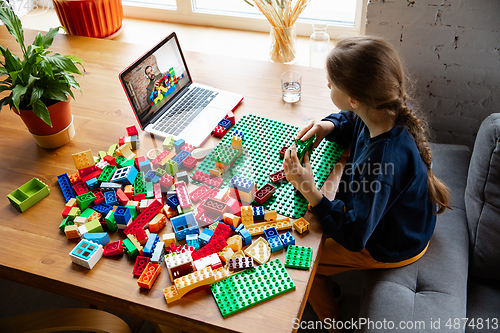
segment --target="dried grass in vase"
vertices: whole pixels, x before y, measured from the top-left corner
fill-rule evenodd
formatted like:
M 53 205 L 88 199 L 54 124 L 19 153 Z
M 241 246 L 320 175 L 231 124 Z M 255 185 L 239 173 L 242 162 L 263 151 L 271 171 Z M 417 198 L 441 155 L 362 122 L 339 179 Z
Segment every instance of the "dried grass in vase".
M 259 10 L 266 18 L 271 25 L 271 34 L 272 38 L 270 54 L 270 59 L 275 62 L 286 63 L 292 63 L 296 58 L 296 41 L 293 29 L 295 22 L 311 0 L 243 0 L 247 3 L 258 8 Z

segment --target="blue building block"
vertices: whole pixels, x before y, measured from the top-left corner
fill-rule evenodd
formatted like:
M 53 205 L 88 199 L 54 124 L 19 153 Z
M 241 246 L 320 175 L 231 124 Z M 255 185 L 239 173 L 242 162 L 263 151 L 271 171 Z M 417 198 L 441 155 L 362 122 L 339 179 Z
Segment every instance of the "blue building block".
M 157 242 L 158 244 L 159 239 L 158 235 L 154 233 L 150 234 L 146 243 L 144 246 L 143 251 L 143 255 L 146 256 L 151 257 L 155 249 Z
M 199 242 L 202 247 L 206 245 L 210 240 L 214 233 L 214 231 L 208 228 L 205 228 L 198 237 Z
M 58 182 L 65 200 L 66 202 L 70 200 L 72 198 L 76 198 L 76 193 L 67 174 L 68 173 L 65 173 L 58 176 L 57 177 Z
M 146 172 L 144 176 L 144 177 L 146 181 L 151 181 L 155 176 L 156 178 L 156 172 L 153 170 L 149 170 L 151 171 Z
M 92 178 L 86 181 L 86 184 L 89 189 L 91 191 L 97 188 L 98 188 L 99 184 L 97 178 L 95 177 Z
M 285 232 L 287 233 L 282 234 L 279 236 L 281 241 L 282 242 L 284 247 L 286 247 L 290 245 L 295 245 L 295 239 L 290 232 Z
M 240 177 L 235 175 L 236 176 L 233 176 L 229 182 L 229 186 L 238 190 L 246 193 L 250 193 L 255 186 L 255 182 Z
M 196 250 L 200 249 L 200 243 L 198 237 L 198 235 L 194 234 L 187 234 L 186 237 L 186 244 L 195 248 L 196 248 Z
M 175 142 L 174 143 L 175 152 L 178 153 L 180 152 L 185 143 L 186 142 L 182 139 L 180 139 Z
M 182 166 L 183 161 L 189 156 L 191 156 L 191 153 L 187 151 L 183 150 L 181 150 L 172 160 L 176 162 L 178 166 Z
M 240 224 L 236 229 L 236 234 L 240 235 L 242 238 L 242 242 L 244 247 L 245 246 L 250 245 L 252 242 L 252 238 L 250 234 L 243 224 Z
M 116 192 L 114 191 L 107 191 L 109 192 L 104 192 L 105 203 L 109 205 L 118 205 L 117 197 L 116 196 Z
M 104 246 L 104 245 L 108 244 L 110 240 L 107 232 L 90 233 L 88 232 L 84 234 L 84 239 Z
M 235 130 L 232 135 L 233 136 L 239 137 L 243 139 L 244 139 L 244 132 L 243 132 L 240 130 Z
M 131 221 L 131 217 L 130 210 L 126 207 L 122 206 L 118 206 L 114 212 L 114 217 L 115 221 L 117 224 L 121 224 L 126 226 Z
M 159 264 L 161 266 L 165 258 L 166 251 L 165 250 L 165 243 L 163 242 L 157 242 L 154 249 L 150 260 L 151 262 Z
M 256 220 L 263 220 L 264 218 L 264 207 L 262 206 L 254 206 L 253 208 L 252 206 L 253 215 L 253 219 Z
M 268 239 L 268 242 L 271 248 L 271 252 L 273 253 L 279 251 L 283 249 L 283 244 L 280 239 L 280 237 L 272 237 Z
M 100 213 L 101 215 L 105 216 L 109 213 L 108 212 L 112 210 L 113 208 L 112 206 L 105 203 L 100 203 L 100 204 L 93 206 L 92 209 Z
M 277 229 L 274 227 L 270 227 L 272 228 L 265 229 L 264 232 L 265 237 L 269 242 L 269 239 L 275 237 L 279 237 L 279 235 Z
M 232 125 L 230 120 L 227 119 L 223 119 L 219 121 L 218 125 L 225 127 L 228 131 Z
M 152 170 L 151 162 L 147 160 L 146 160 L 139 163 L 139 168 L 141 172 L 146 172 L 150 170 Z
M 168 198 L 166 202 L 172 209 L 177 209 L 177 207 L 179 204 L 178 198 L 177 195 L 173 195 L 169 197 Z
M 100 188 L 102 192 L 113 191 L 117 191 L 117 190 L 122 188 L 122 185 L 118 183 L 103 182 L 102 184 L 101 182 Z
M 119 183 L 127 185 L 133 185 L 135 180 L 138 173 L 138 171 L 132 166 L 128 166 L 121 168 L 117 169 L 110 180 L 110 182 L 112 182 Z
M 187 234 L 199 234 L 199 227 L 194 216 L 192 212 L 186 214 L 180 215 L 171 219 L 172 226 L 176 235 L 176 240 L 184 240 Z

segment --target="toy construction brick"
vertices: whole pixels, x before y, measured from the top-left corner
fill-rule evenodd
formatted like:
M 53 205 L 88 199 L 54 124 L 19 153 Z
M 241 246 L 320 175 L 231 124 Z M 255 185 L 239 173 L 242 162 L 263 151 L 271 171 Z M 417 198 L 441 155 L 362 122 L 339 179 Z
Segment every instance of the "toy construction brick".
M 154 171 L 156 175 L 157 176 L 161 178 L 163 176 L 167 174 L 166 170 L 165 170 L 161 168 L 158 168 L 155 170 Z
M 240 224 L 241 218 L 233 214 L 229 213 L 224 213 L 223 216 L 223 221 L 228 225 L 233 227 L 237 227 Z
M 135 219 L 125 228 L 124 233 L 127 234 L 131 233 L 135 233 L 135 230 L 139 228 L 143 228 L 155 215 L 159 213 L 163 206 L 158 200 L 154 200 L 147 208 L 138 215 L 136 219 Z
M 217 125 L 213 131 L 212 130 L 212 135 L 216 136 L 214 137 L 222 138 L 227 132 L 227 128 L 223 127 L 225 126 Z
M 293 222 L 293 226 L 298 233 L 301 234 L 307 230 L 309 229 L 309 222 L 307 221 L 302 217 Z
M 138 133 L 137 129 L 135 125 L 131 126 L 126 128 L 127 134 L 129 136 L 139 135 L 138 134 Z
M 236 235 L 229 237 L 227 241 L 228 247 L 229 247 L 235 252 L 241 251 L 242 247 L 242 236 L 238 235 Z
M 198 235 L 194 234 L 190 234 L 186 235 L 186 245 L 187 243 L 190 247 L 191 246 L 197 250 L 200 248 L 200 243 L 198 237 Z
M 118 183 L 104 182 L 100 185 L 101 192 L 116 191 L 119 189 L 121 189 L 122 185 Z M 75 183 L 74 187 L 76 185 Z
M 254 182 L 235 175 L 236 176 L 233 176 L 229 182 L 229 186 L 243 192 L 248 193 L 255 189 L 255 184 Z
M 251 244 L 252 242 L 251 234 L 249 233 L 244 224 L 240 224 L 236 229 L 236 233 L 242 237 L 243 246 L 246 246 Z
M 312 257 L 312 248 L 292 245 L 287 247 L 287 253 L 285 261 L 285 267 L 301 269 L 309 270 Z
M 72 198 L 76 198 L 76 194 L 71 182 L 67 174 L 68 173 L 65 173 L 58 176 L 57 177 L 58 182 L 65 200 L 66 202 L 70 200 Z
M 165 245 L 163 242 L 159 242 L 157 243 L 156 243 L 155 247 L 151 256 L 150 262 L 152 262 L 160 265 L 161 266 L 165 258 L 166 251 L 165 250 Z
M 161 266 L 157 264 L 150 262 L 146 265 L 146 267 L 140 276 L 138 280 L 138 285 L 143 288 L 150 289 L 154 283 L 161 271 Z
M 105 201 L 106 204 L 111 205 L 118 205 L 118 201 L 116 197 L 116 192 L 114 191 L 109 191 L 104 193 Z
M 127 185 L 131 185 L 135 183 L 134 182 L 137 176 L 138 172 L 133 166 L 126 166 L 128 167 L 121 168 L 116 170 L 110 180 L 110 182 L 115 182 Z
M 104 231 L 101 224 L 99 220 L 95 219 L 91 220 L 85 224 L 84 225 L 89 233 L 99 233 Z
M 193 271 L 193 260 L 189 252 L 185 252 L 171 256 L 167 256 L 165 259 L 165 263 L 167 267 L 171 281 L 173 282 L 175 279 L 188 274 Z
M 274 183 L 281 183 L 286 181 L 286 176 L 284 172 L 284 170 L 280 170 L 276 172 L 269 175 L 270 180 Z
M 169 175 L 174 176 L 178 171 L 178 163 L 173 160 L 167 160 L 165 164 L 165 169 Z
M 228 276 L 228 274 L 223 272 L 221 268 L 217 270 L 219 273 L 218 275 L 213 271 L 211 267 L 207 267 L 200 271 L 196 271 L 176 279 L 173 285 L 163 290 L 164 296 L 167 303 L 168 304 L 175 301 L 179 299 L 187 293 L 197 288 L 205 285 L 209 285 L 215 282 Z
M 167 174 L 165 174 L 159 179 L 159 183 L 164 189 L 168 189 L 173 185 L 174 179 L 173 177 Z
M 210 285 L 211 290 L 214 297 L 223 317 L 225 317 L 282 294 L 295 289 L 295 285 L 280 260 L 278 259 L 254 268 L 246 270 L 238 274 L 235 274 Z M 274 284 L 269 281 L 276 281 Z
M 103 248 L 101 245 L 85 240 L 81 240 L 69 254 L 73 263 L 80 265 L 89 269 L 92 269 L 98 261 L 99 261 L 103 254 Z
M 77 171 L 76 173 L 69 175 L 69 177 L 71 184 L 75 184 L 76 183 L 81 182 L 81 178 L 79 173 Z
M 209 215 L 213 217 L 222 216 L 225 212 L 227 208 L 226 204 L 217 200 L 211 198 L 207 198 L 202 204 L 201 207 L 205 210 L 206 214 L 208 213 Z
M 281 148 L 279 152 L 279 155 L 281 159 L 283 159 L 285 155 L 285 154 L 289 147 L 287 146 L 285 146 Z
M 255 236 L 259 235 L 264 234 L 264 231 L 269 228 L 274 227 L 279 231 L 283 230 L 290 229 L 292 228 L 292 224 L 289 218 L 284 218 L 282 219 L 278 219 L 275 221 L 271 222 L 255 223 L 256 224 L 247 225 L 246 227 L 251 236 Z
M 199 202 L 202 195 L 203 195 L 211 190 L 207 185 L 203 184 L 190 193 L 190 197 L 192 202 L 195 203 Z
M 277 237 L 272 237 L 268 239 L 269 246 L 271 247 L 271 251 L 272 253 L 283 250 L 283 244 L 281 241 L 280 237 L 276 236 Z
M 177 209 L 178 204 L 179 206 L 179 201 L 177 195 L 173 195 L 175 196 L 170 196 L 166 201 L 167 205 L 173 209 Z
M 29 181 L 14 191 L 7 195 L 10 202 L 15 208 L 21 212 L 25 212 L 24 211 L 38 202 L 49 194 L 50 194 L 50 190 L 48 186 L 37 178 L 34 178 Z
M 304 141 L 300 140 L 300 139 L 295 141 L 296 148 L 298 157 L 300 162 L 302 162 L 303 157 L 306 152 L 311 150 L 312 145 L 314 142 L 316 136 L 314 135 L 308 139 Z
M 279 237 L 279 235 L 277 230 L 275 227 L 271 227 L 269 228 L 264 230 L 265 239 L 269 241 L 269 239 L 275 237 Z
M 93 177 L 85 182 L 87 187 L 90 191 L 95 190 L 99 185 L 97 178 Z
M 197 160 L 193 157 L 191 156 L 187 156 L 183 161 L 183 167 L 185 167 L 187 169 L 192 170 L 195 166 L 196 168 Z
M 67 225 L 68 226 L 74 225 L 74 222 L 69 219 L 70 218 L 66 216 L 62 221 L 59 226 L 59 229 L 64 232 Z
M 260 204 L 262 204 L 266 201 L 271 198 L 271 196 L 275 193 L 276 189 L 277 188 L 270 184 L 265 183 L 260 189 L 259 188 L 255 194 L 254 200 Z
M 103 160 L 100 160 L 100 161 L 96 163 L 96 167 L 101 170 L 103 170 L 108 164 L 109 166 L 109 163 Z
M 214 231 L 210 229 L 206 228 L 200 233 L 200 234 L 198 237 L 199 242 L 201 246 L 206 246 L 204 245 L 208 244 L 214 233 Z
M 282 242 L 284 247 L 286 247 L 290 245 L 295 245 L 295 239 L 290 232 L 285 232 L 287 233 L 282 234 L 279 236 L 281 241 Z
M 216 253 L 212 254 L 194 261 L 193 262 L 193 266 L 195 271 L 199 271 L 209 266 L 213 269 L 216 269 L 222 267 L 222 263 L 219 257 Z
M 124 144 L 116 149 L 116 153 L 118 156 L 122 156 L 127 160 L 129 161 L 134 159 L 136 156 L 136 154 L 131 151 L 131 145 L 127 144 Z
M 144 256 L 151 257 L 152 254 L 156 245 L 159 241 L 159 237 L 157 234 L 153 233 L 151 233 L 143 249 L 143 254 Z
M 73 185 L 74 190 L 77 196 L 78 195 L 79 195 L 89 192 L 88 188 L 86 186 L 83 182 L 84 181 L 80 181 L 74 184 Z
M 116 159 L 111 155 L 107 154 L 107 155 L 103 157 L 103 160 L 110 164 L 110 165 L 117 166 Z
M 242 258 L 232 258 L 228 260 L 228 269 L 231 271 L 239 271 L 254 267 L 253 262 L 253 258 L 249 257 L 246 257 Z
M 189 194 L 186 185 L 183 181 L 179 181 L 174 184 L 174 185 L 177 195 L 179 203 L 179 206 L 184 210 L 182 211 L 186 212 L 186 208 L 192 207 L 192 203 L 189 197 Z
M 104 250 L 103 255 L 106 256 L 115 256 L 122 255 L 123 253 L 123 248 L 122 241 L 120 240 L 117 241 L 109 243 L 104 246 Z
M 254 221 L 263 220 L 264 220 L 264 216 L 265 212 L 264 211 L 264 207 L 260 206 L 254 206 L 253 208 L 252 206 L 253 217 Z
M 210 241 L 210 242 L 199 250 L 195 251 L 192 255 L 193 260 L 197 260 L 201 258 L 205 257 L 211 254 L 216 253 L 220 251 L 227 246 L 227 242 L 225 241 L 223 237 L 218 237 L 216 236 L 216 232 L 214 232 L 214 237 L 213 235 Z M 218 226 L 223 224 L 219 223 Z
M 222 178 L 207 174 L 197 170 L 191 175 L 191 179 L 197 181 L 201 182 L 213 187 L 220 188 L 224 180 Z
M 109 243 L 110 240 L 107 232 L 101 232 L 97 233 L 85 233 L 84 235 L 84 239 L 88 240 L 97 244 L 104 246 Z
M 234 161 L 239 154 L 239 150 L 234 149 L 229 145 L 219 145 L 214 148 L 214 149 L 212 153 L 213 155 L 212 160 L 216 162 L 218 162 L 224 165 L 231 166 Z
M 100 182 L 109 182 L 117 168 L 116 166 L 109 164 L 102 170 L 102 172 L 97 180 Z
M 148 224 L 148 225 L 150 232 L 155 233 L 160 231 L 166 224 L 166 217 L 164 214 L 160 213 L 158 213 Z
M 172 150 L 174 143 L 175 142 L 173 137 L 171 136 L 167 136 L 164 140 L 162 144 L 163 149 L 168 151 Z
M 234 251 L 228 246 L 227 246 L 217 253 L 223 263 L 223 265 L 225 265 L 227 264 L 229 259 L 234 255 Z
M 113 232 L 115 232 L 118 228 L 115 220 L 114 219 L 114 211 L 111 210 L 111 211 L 106 214 L 105 219 L 106 225 L 108 229 L 108 231 Z
M 244 133 L 240 130 L 235 130 L 232 134 L 233 138 L 235 136 L 240 138 L 243 139 L 244 139 Z
M 80 235 L 78 231 L 78 226 L 76 225 L 66 225 L 63 230 L 65 234 L 68 239 L 73 239 L 80 238 Z
M 93 192 L 88 192 L 77 196 L 76 198 L 79 206 L 82 211 L 86 209 L 96 198 L 96 197 Z M 107 193 L 111 193 L 113 192 L 109 192 Z
M 147 160 L 140 162 L 138 168 L 141 172 L 146 172 L 152 170 L 151 162 Z
M 72 154 L 73 159 L 75 166 L 78 170 L 87 168 L 95 165 L 95 162 L 91 151 L 90 149 L 79 153 Z
M 187 234 L 199 234 L 199 227 L 192 212 L 175 217 L 171 219 L 171 223 L 174 231 L 176 235 L 176 240 L 184 240 Z
M 182 146 L 184 146 L 185 142 L 183 139 L 178 139 L 180 140 L 175 141 L 173 146 L 174 146 L 176 154 L 177 153 L 181 152 Z
M 231 121 L 230 121 L 226 119 L 223 119 L 219 121 L 218 125 L 222 126 L 226 128 L 226 130 L 229 130 L 231 126 L 232 126 Z
M 174 157 L 171 159 L 176 162 L 178 166 L 182 166 L 182 164 L 186 157 L 190 156 L 191 153 L 187 151 L 183 150 L 180 150 L 178 154 Z
M 172 244 L 176 245 L 175 244 L 176 242 L 175 233 L 167 233 L 162 235 L 162 240 L 164 243 L 166 248 L 167 247 L 168 247 Z
M 94 200 L 94 204 L 96 205 L 103 204 L 105 203 L 105 199 L 103 193 L 98 189 L 95 190 L 91 192 L 95 195 L 96 199 Z
M 186 171 L 181 171 L 183 172 L 178 172 L 176 175 L 177 181 L 182 181 L 187 184 L 189 183 L 189 177 Z

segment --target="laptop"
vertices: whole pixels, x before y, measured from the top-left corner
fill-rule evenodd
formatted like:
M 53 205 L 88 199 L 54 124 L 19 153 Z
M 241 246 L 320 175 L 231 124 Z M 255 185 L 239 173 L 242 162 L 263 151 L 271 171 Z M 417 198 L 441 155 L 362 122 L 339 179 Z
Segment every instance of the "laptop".
M 182 139 L 186 142 L 197 147 L 203 144 L 220 121 L 230 111 L 234 110 L 243 99 L 242 95 L 221 90 L 193 82 L 175 32 L 171 32 L 168 36 L 119 74 L 119 78 L 141 128 L 146 132 L 163 137 L 173 136 L 175 140 Z

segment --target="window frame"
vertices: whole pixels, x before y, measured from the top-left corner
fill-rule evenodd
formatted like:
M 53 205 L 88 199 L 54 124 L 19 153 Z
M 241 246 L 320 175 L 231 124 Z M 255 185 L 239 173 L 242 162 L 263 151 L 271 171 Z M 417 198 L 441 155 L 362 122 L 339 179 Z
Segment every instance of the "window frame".
M 270 26 L 265 18 L 237 16 L 231 16 L 208 13 L 198 13 L 192 11 L 191 0 L 176 0 L 177 8 L 176 10 L 151 6 L 152 7 L 148 7 L 138 4 L 123 3 L 124 17 L 168 22 L 173 23 L 179 23 L 230 29 L 265 32 L 270 32 Z M 336 39 L 349 36 L 364 35 L 366 26 L 366 12 L 368 0 L 356 0 L 356 6 L 355 23 L 353 27 L 332 25 L 329 26 L 327 32 L 332 39 Z M 299 18 L 296 27 L 296 34 L 300 36 L 309 36 L 312 34 L 311 21 L 307 20 L 304 22 Z

